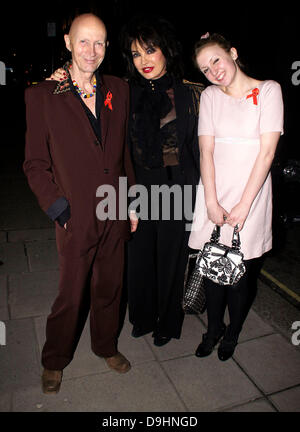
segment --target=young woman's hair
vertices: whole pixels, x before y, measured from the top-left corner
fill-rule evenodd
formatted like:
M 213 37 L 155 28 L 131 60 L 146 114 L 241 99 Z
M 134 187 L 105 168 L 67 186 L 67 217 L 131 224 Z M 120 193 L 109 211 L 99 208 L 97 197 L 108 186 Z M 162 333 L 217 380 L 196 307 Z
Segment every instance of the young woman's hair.
M 122 28 L 120 35 L 120 41 L 123 57 L 125 61 L 128 79 L 133 79 L 139 77 L 139 75 L 133 63 L 133 59 L 131 49 L 132 42 L 138 41 L 141 46 L 146 48 L 151 47 L 156 48 L 160 48 L 166 60 L 166 69 L 169 74 L 177 78 L 183 78 L 183 69 L 181 57 L 181 46 L 176 37 L 175 30 L 171 23 L 163 18 L 147 14 L 147 15 L 138 15 Z
M 205 47 L 216 44 L 222 48 L 227 52 L 229 53 L 231 48 L 233 47 L 230 41 L 226 39 L 221 35 L 217 33 L 213 33 L 213 34 L 206 33 L 195 45 L 194 50 L 194 63 L 198 69 L 198 65 L 196 60 L 201 50 Z M 236 61 L 237 65 L 243 70 L 244 66 L 242 62 L 238 58 Z

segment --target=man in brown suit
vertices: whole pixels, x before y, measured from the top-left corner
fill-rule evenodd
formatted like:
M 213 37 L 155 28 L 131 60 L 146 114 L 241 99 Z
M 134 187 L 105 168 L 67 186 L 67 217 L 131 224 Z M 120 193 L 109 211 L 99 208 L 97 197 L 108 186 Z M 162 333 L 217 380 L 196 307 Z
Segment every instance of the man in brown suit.
M 45 81 L 26 90 L 25 96 L 26 102 L 27 124 L 24 171 L 41 207 L 55 223 L 60 270 L 59 292 L 47 320 L 46 341 L 42 353 L 42 362 L 44 369 L 42 377 L 44 393 L 57 393 L 60 387 L 63 370 L 72 359 L 89 312 L 90 316 L 91 348 L 95 354 L 105 359 L 109 367 L 121 373 L 130 370 L 130 363 L 117 349 L 117 340 L 119 320 L 119 308 L 122 282 L 124 255 L 124 241 L 130 237 L 130 229 L 135 232 L 137 225 L 136 220 L 99 220 L 96 215 L 97 202 L 96 191 L 99 186 L 106 184 L 114 186 L 118 194 L 119 177 L 127 176 L 129 186 L 134 184 L 134 175 L 126 143 L 126 135 L 129 99 L 127 84 L 119 78 L 99 74 L 98 69 L 104 58 L 107 44 L 105 24 L 93 14 L 84 14 L 74 19 L 69 34 L 65 36 L 66 47 L 72 53 L 72 61 L 64 66 L 65 80 L 59 83 L 55 81 Z

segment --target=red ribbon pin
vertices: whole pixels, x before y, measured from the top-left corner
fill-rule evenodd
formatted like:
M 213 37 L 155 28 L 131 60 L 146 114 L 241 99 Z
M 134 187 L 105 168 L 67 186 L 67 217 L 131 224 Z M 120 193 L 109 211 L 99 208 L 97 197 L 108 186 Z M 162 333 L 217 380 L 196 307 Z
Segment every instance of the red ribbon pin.
M 112 93 L 109 91 L 106 96 L 106 99 L 104 103 L 106 107 L 108 104 L 108 108 L 111 110 L 113 109 L 111 101 L 112 99 Z
M 253 89 L 251 94 L 247 95 L 247 99 L 251 97 L 253 97 L 253 102 L 256 106 L 258 104 L 257 97 L 259 93 L 259 89 L 258 88 L 254 88 L 256 89 Z

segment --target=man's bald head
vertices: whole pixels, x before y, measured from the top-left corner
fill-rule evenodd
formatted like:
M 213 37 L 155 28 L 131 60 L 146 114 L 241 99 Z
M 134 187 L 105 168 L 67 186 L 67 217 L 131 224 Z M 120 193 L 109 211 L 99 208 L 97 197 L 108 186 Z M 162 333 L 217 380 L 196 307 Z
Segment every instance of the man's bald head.
M 87 13 L 80 15 L 75 18 L 72 23 L 69 32 L 69 36 L 71 39 L 80 31 L 84 28 L 94 29 L 95 30 L 99 29 L 101 32 L 101 30 L 105 32 L 105 41 L 106 39 L 106 28 L 104 23 L 100 18 L 95 15 L 91 13 Z
M 72 54 L 73 67 L 72 69 L 73 73 L 84 73 L 89 74 L 94 72 L 100 65 L 104 59 L 107 43 L 107 35 L 106 28 L 102 20 L 98 17 L 90 13 L 88 14 L 83 14 L 75 18 L 71 26 L 69 33 L 64 36 L 66 47 Z

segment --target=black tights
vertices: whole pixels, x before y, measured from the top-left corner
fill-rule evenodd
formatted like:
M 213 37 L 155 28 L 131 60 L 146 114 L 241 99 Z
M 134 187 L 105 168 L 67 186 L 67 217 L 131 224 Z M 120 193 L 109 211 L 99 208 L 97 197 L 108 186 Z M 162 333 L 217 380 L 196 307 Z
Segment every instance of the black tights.
M 225 310 L 227 305 L 229 310 L 230 323 L 226 331 L 226 340 L 237 340 L 242 328 L 244 322 L 247 316 L 255 297 L 257 289 L 257 278 L 261 269 L 262 261 L 259 257 L 251 260 L 245 260 L 246 272 L 236 285 L 221 286 L 207 279 L 206 278 L 204 283 L 206 296 L 208 323 L 208 335 L 215 336 L 219 334 L 223 324 Z

